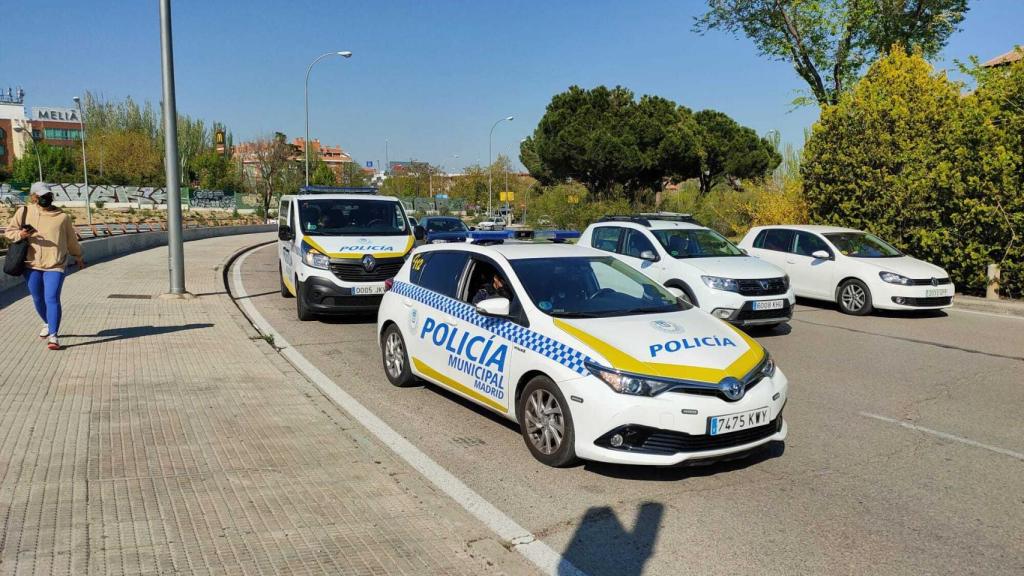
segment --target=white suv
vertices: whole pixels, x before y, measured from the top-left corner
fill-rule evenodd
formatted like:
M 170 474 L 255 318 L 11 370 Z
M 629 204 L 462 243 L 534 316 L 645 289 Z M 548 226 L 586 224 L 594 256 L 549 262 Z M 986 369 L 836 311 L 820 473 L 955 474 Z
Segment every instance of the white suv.
M 784 270 L 767 262 L 749 256 L 718 233 L 695 222 L 689 215 L 658 213 L 633 216 L 607 216 L 587 228 L 578 243 L 611 253 L 622 261 L 676 292 L 681 297 L 719 318 L 741 326 L 774 326 L 791 320 L 795 297 Z

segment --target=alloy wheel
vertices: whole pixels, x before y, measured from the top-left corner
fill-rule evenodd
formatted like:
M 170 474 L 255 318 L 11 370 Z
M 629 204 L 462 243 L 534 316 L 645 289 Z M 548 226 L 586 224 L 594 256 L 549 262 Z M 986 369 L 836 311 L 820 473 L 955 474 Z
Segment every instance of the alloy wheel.
M 525 424 L 528 438 L 535 448 L 543 454 L 548 455 L 555 453 L 560 448 L 565 432 L 565 423 L 562 409 L 556 397 L 545 389 L 537 389 L 532 392 L 527 401 L 525 412 Z
M 847 309 L 855 312 L 861 310 L 864 306 L 866 302 L 867 296 L 864 290 L 856 284 L 850 283 L 845 286 L 841 294 L 842 305 Z
M 403 372 L 404 366 L 404 346 L 400 335 L 397 331 L 393 331 L 388 336 L 385 343 L 385 365 L 389 375 L 395 379 L 400 378 Z

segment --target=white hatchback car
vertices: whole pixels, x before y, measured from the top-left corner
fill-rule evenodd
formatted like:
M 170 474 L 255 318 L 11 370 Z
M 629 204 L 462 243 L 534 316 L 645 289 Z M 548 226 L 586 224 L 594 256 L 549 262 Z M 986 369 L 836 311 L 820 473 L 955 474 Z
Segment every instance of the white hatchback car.
M 854 315 L 867 315 L 874 309 L 905 310 L 937 309 L 951 307 L 955 288 L 947 272 L 942 268 L 906 255 L 878 237 L 866 232 L 841 227 L 802 225 L 756 227 L 751 229 L 739 244 L 751 254 L 783 268 L 788 273 L 797 296 L 836 302 L 842 312 Z
M 747 255 L 720 234 L 695 222 L 689 215 L 659 213 L 634 216 L 607 216 L 585 229 L 578 244 L 603 250 L 669 288 L 691 303 L 719 318 L 741 326 L 773 326 L 786 322 L 791 318 L 795 297 L 784 270 L 767 262 Z
M 760 345 L 741 331 L 679 300 L 666 289 L 604 252 L 566 244 L 508 244 L 489 246 L 465 243 L 429 245 L 418 248 L 389 285 L 378 314 L 378 334 L 385 373 L 392 384 L 401 387 L 415 385 L 420 377 L 520 424 L 525 443 L 535 458 L 550 466 L 565 466 L 579 458 L 624 464 L 673 465 L 689 460 L 726 458 L 786 437 L 787 427 L 782 415 L 789 382 Z

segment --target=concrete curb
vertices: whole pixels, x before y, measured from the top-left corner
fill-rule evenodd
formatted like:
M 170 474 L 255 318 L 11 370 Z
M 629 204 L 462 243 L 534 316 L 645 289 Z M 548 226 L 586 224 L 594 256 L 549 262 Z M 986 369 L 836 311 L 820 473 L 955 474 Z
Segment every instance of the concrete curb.
M 81 242 L 86 261 L 90 263 L 114 258 L 140 251 L 167 245 L 167 231 L 157 231 L 92 239 Z M 184 241 L 190 241 L 232 235 L 272 232 L 278 227 L 273 224 L 265 225 L 232 226 L 188 229 L 183 231 Z M 10 276 L 0 273 L 0 292 L 24 283 L 23 278 Z M 0 267 L 6 258 L 0 256 Z
M 954 309 L 957 309 L 1013 316 L 1024 317 L 1024 301 L 1007 299 L 993 300 L 984 298 L 960 295 L 957 295 L 954 299 Z

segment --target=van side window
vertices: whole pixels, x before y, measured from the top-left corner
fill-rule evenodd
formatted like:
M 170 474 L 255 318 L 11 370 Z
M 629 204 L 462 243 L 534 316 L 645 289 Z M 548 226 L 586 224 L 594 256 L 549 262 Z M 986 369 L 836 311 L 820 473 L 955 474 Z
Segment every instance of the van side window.
M 627 256 L 636 258 L 640 258 L 642 253 L 646 251 L 650 251 L 657 254 L 650 240 L 640 230 L 628 229 L 625 244 L 621 253 Z
M 468 259 L 468 254 L 464 252 L 431 252 L 429 259 L 424 261 L 418 276 L 413 282 L 422 287 L 452 298 L 458 298 L 458 286 Z M 413 268 L 417 265 L 414 257 Z
M 768 250 L 787 252 L 791 252 L 793 247 L 793 242 L 795 234 L 793 230 L 785 229 L 767 229 L 765 233 L 761 248 Z
M 619 241 L 623 228 L 612 226 L 603 226 L 595 228 L 592 234 L 592 246 L 597 249 L 610 252 L 617 252 Z
M 290 225 L 290 212 L 291 200 L 282 200 L 280 204 L 279 215 L 278 222 L 279 226 L 283 226 Z

